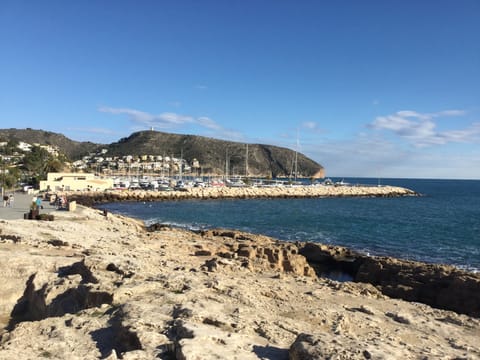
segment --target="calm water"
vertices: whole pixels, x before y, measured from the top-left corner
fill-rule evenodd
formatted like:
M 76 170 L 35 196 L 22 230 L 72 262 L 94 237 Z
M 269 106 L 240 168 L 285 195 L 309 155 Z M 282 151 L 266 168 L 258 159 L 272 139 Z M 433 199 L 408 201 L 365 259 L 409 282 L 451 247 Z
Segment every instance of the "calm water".
M 200 228 L 223 227 L 264 234 L 288 241 L 310 241 L 347 246 L 370 254 L 394 256 L 400 258 L 455 265 L 465 269 L 480 271 L 480 180 L 455 180 L 382 179 L 382 184 L 404 186 L 425 195 L 421 197 L 389 198 L 330 198 L 308 199 L 238 200 L 201 200 L 146 203 L 138 202 L 114 203 L 101 206 L 110 211 L 142 219 L 148 224 L 157 222 L 190 228 Z M 377 184 L 377 179 L 344 179 L 350 183 Z

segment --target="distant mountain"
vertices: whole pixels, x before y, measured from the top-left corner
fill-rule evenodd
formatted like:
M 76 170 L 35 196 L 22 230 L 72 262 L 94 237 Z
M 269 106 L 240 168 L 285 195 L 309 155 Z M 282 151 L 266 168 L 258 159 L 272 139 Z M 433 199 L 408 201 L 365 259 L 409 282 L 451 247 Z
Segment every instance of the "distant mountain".
M 204 174 L 224 174 L 228 157 L 229 174 L 245 175 L 248 163 L 248 174 L 256 176 L 270 176 L 274 177 L 294 175 L 296 162 L 298 176 L 310 177 L 324 170 L 322 166 L 302 154 L 289 149 L 270 145 L 258 144 L 248 144 L 248 162 L 246 161 L 247 147 L 245 143 L 227 141 L 199 136 L 174 134 L 155 131 L 144 131 L 136 132 L 111 144 L 96 144 L 89 142 L 79 142 L 73 141 L 60 134 L 38 130 L 27 129 L 23 130 L 13 129 L 0 130 L 0 141 L 12 138 L 23 142 L 55 145 L 72 160 L 78 159 L 87 154 L 104 148 L 109 151 L 103 156 L 146 155 L 159 155 L 179 158 L 181 157 L 190 163 L 197 158 Z
M 78 142 L 70 139 L 61 134 L 47 131 L 30 129 L 31 128 L 23 129 L 0 129 L 0 141 L 17 140 L 32 144 L 36 143 L 44 145 L 56 145 L 69 159 L 74 160 L 80 158 L 84 155 L 96 150 L 103 145 L 87 142 Z

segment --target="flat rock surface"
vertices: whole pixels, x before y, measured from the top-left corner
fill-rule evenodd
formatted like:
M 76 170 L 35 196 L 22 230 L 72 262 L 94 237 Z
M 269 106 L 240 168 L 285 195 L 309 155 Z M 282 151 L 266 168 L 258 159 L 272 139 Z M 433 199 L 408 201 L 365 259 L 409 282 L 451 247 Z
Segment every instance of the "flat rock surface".
M 419 304 L 388 298 L 372 285 L 357 283 L 341 283 L 317 277 L 291 245 L 278 242 L 267 237 L 219 230 L 197 233 L 163 227 L 148 232 L 141 222 L 116 215 L 103 216 L 99 211 L 79 206 L 75 212 L 57 212 L 54 221 L 0 220 L 0 321 L 3 328 L 0 343 L 0 359 L 100 359 L 318 359 L 327 358 L 350 359 L 428 359 L 449 358 L 480 359 L 480 319 Z

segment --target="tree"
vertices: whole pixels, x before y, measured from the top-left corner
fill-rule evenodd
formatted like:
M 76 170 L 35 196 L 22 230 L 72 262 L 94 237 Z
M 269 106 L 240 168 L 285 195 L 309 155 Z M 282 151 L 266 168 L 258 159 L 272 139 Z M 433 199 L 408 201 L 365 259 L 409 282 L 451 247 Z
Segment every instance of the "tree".
M 22 168 L 27 172 L 30 177 L 34 178 L 38 182 L 39 180 L 46 179 L 48 172 L 58 172 L 62 170 L 64 166 L 64 163 L 61 158 L 58 158 L 49 153 L 48 151 L 42 148 L 37 146 L 33 146 L 30 152 L 24 155 L 23 164 Z
M 6 168 L 6 171 L 3 177 L 4 187 L 8 189 L 8 188 L 12 188 L 16 185 L 17 185 L 19 177 L 19 170 L 15 167 L 10 167 Z
M 9 139 L 4 149 L 4 154 L 7 155 L 14 155 L 19 149 L 18 150 L 19 141 L 14 139 Z

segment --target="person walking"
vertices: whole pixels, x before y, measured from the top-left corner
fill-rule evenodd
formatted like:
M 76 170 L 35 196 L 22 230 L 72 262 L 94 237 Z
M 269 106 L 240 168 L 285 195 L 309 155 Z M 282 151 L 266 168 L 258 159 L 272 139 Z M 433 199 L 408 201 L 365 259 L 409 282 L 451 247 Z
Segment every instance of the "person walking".
M 12 194 L 10 194 L 8 202 L 9 202 L 9 207 L 13 207 L 14 203 L 14 195 Z

